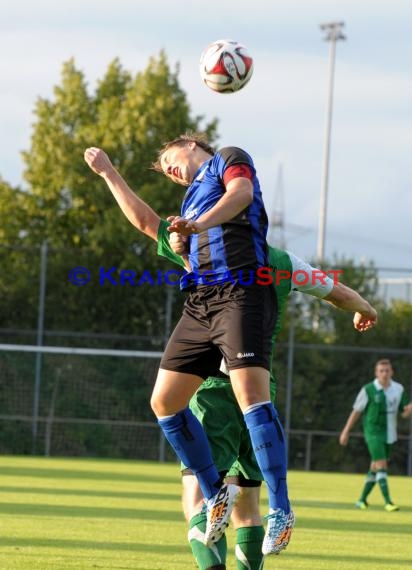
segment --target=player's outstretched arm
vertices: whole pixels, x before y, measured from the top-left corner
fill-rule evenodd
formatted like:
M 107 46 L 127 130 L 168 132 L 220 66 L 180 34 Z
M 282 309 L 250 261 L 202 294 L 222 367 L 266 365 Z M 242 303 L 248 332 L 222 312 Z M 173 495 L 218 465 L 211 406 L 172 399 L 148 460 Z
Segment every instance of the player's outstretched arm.
M 346 446 L 349 440 L 350 431 L 356 423 L 360 417 L 361 413 L 355 410 L 353 410 L 350 415 L 341 433 L 339 438 L 339 442 L 342 446 Z
M 84 158 L 89 167 L 97 174 L 103 178 L 113 195 L 125 216 L 138 230 L 156 241 L 160 222 L 160 217 L 142 200 L 133 192 L 111 162 L 107 154 L 101 149 L 94 147 L 89 147 L 84 154 Z
M 339 309 L 355 313 L 353 321 L 355 329 L 361 332 L 365 331 L 373 327 L 377 324 L 377 312 L 369 303 L 354 290 L 340 283 L 336 283 L 331 291 L 324 299 Z
M 336 308 L 346 311 L 355 313 L 353 321 L 355 329 L 362 332 L 371 328 L 377 324 L 377 314 L 375 309 L 363 298 L 354 290 L 336 281 L 334 281 L 324 272 L 301 259 L 291 252 L 287 252 L 292 263 L 294 288 L 303 293 L 323 299 Z M 301 284 L 299 280 L 303 275 L 304 278 Z

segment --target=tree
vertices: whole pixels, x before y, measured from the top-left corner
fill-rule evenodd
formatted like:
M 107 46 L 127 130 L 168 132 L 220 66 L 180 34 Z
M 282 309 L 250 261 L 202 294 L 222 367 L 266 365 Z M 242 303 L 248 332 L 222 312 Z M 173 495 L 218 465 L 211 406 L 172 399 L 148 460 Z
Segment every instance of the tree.
M 26 197 L 20 188 L 11 186 L 0 177 L 0 243 L 4 246 L 10 246 L 19 244 L 23 235 L 22 230 L 26 224 L 24 205 Z
M 89 95 L 83 73 L 76 69 L 73 59 L 63 65 L 61 85 L 54 88 L 54 100 L 38 99 L 35 112 L 37 119 L 34 125 L 31 150 L 22 154 L 26 165 L 24 177 L 29 186 L 29 194 L 35 198 L 31 213 L 30 241 L 37 243 L 47 239 L 51 246 L 123 247 L 136 237 L 132 229 L 127 225 L 112 198 L 98 178 L 91 174 L 82 157 L 86 146 L 101 146 L 106 150 L 131 186 L 153 202 L 164 213 L 178 210 L 182 195 L 165 179 L 161 179 L 149 169 L 162 143 L 187 130 L 200 130 L 202 116 L 191 117 L 189 104 L 178 80 L 178 67 L 172 72 L 163 51 L 158 58 L 151 58 L 146 70 L 137 74 L 135 78 L 122 68 L 118 60 L 112 62 L 102 80 L 98 82 L 95 94 Z M 213 140 L 216 134 L 216 121 L 212 121 L 203 128 Z
M 1 269 L 0 280 L 0 296 L 4 301 L 0 306 L 0 326 L 21 328 L 22 321 L 31 328 L 35 327 L 36 312 L 31 311 L 33 296 L 33 279 L 37 278 L 32 266 L 33 254 L 36 255 L 36 250 L 28 250 L 22 247 L 25 235 L 23 228 L 27 227 L 27 219 L 26 212 L 27 196 L 20 188 L 11 186 L 0 178 L 0 265 Z M 8 339 L 3 336 L 3 342 Z
M 143 330 L 150 337 L 163 337 L 164 288 L 152 288 L 139 294 L 131 287 L 98 286 L 99 268 L 134 269 L 139 276 L 145 270 L 156 272 L 164 266 L 156 255 L 155 248 L 127 222 L 102 180 L 90 171 L 83 159 L 84 150 L 89 146 L 100 146 L 107 151 L 130 185 L 162 215 L 178 213 L 183 193 L 166 179 L 150 169 L 159 148 L 164 142 L 188 130 L 205 131 L 213 142 L 216 135 L 216 120 L 208 122 L 202 130 L 203 116 L 193 116 L 185 93 L 179 85 L 179 68 L 171 69 L 163 52 L 151 58 L 146 69 L 134 77 L 115 59 L 109 66 L 105 75 L 98 83 L 94 93 L 89 92 L 84 75 L 71 59 L 63 65 L 61 83 L 55 87 L 52 99 L 40 98 L 37 102 L 30 150 L 22 154 L 25 165 L 24 179 L 28 186 L 23 195 L 23 208 L 26 213 L 24 245 L 37 247 L 46 239 L 49 245 L 46 321 L 47 328 L 130 333 Z M 76 288 L 69 284 L 67 276 L 70 268 L 78 265 L 89 268 L 95 279 L 88 287 Z

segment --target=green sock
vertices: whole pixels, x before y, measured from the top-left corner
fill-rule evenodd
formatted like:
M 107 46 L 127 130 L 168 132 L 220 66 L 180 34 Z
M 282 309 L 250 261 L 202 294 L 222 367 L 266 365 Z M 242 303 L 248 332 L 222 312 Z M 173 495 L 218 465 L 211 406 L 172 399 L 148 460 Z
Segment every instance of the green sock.
M 236 566 L 237 570 L 261 570 L 263 567 L 263 563 L 262 544 L 265 532 L 263 526 L 254 526 L 252 527 L 248 527 L 238 528 L 236 531 L 236 546 L 235 550 L 236 560 Z
M 365 502 L 368 496 L 372 490 L 375 485 L 376 481 L 376 472 L 370 470 L 367 475 L 363 490 L 360 499 L 360 501 Z
M 385 501 L 385 503 L 390 503 L 392 502 L 389 494 L 389 491 L 387 479 L 387 471 L 385 470 L 378 470 L 376 477 L 376 479 L 380 487 L 383 496 Z
M 205 546 L 202 542 L 206 528 L 206 513 L 200 513 L 192 518 L 189 523 L 189 530 L 188 537 L 193 555 L 197 563 L 200 570 L 226 570 L 226 559 L 227 549 L 226 536 L 224 535 L 215 543 L 210 547 Z

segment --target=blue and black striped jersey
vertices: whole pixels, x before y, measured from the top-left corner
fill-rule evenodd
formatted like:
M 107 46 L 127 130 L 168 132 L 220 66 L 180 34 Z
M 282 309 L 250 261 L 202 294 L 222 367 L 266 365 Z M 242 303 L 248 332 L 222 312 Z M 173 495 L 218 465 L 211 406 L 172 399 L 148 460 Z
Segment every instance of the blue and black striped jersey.
M 225 276 L 229 271 L 235 281 L 239 272 L 255 271 L 259 267 L 268 265 L 266 238 L 268 223 L 266 212 L 263 204 L 262 195 L 252 159 L 245 151 L 236 147 L 226 147 L 220 150 L 200 167 L 187 191 L 182 205 L 181 214 L 185 219 L 195 220 L 211 209 L 225 193 L 225 186 L 223 180 L 225 172 L 228 168 L 237 164 L 246 164 L 252 172 L 253 200 L 251 204 L 234 218 L 225 223 L 190 237 L 189 257 L 192 269 L 195 274 L 200 275 L 207 271 L 213 271 L 213 275 L 218 279 Z

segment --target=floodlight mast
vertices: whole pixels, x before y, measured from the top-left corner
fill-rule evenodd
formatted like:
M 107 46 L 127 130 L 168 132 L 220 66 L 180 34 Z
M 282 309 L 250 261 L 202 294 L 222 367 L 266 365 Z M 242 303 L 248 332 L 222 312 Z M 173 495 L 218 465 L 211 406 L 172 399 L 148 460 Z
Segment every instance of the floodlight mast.
M 345 40 L 346 38 L 342 31 L 345 24 L 341 21 L 337 22 L 330 22 L 321 24 L 320 28 L 325 34 L 324 40 L 330 42 L 328 73 L 328 94 L 326 112 L 326 118 L 323 159 L 322 164 L 321 190 L 319 216 L 317 255 L 317 260 L 320 265 L 324 261 L 325 245 L 327 204 L 329 177 L 330 149 L 331 143 L 331 135 L 333 100 L 334 74 L 336 48 L 336 42 L 339 40 Z

